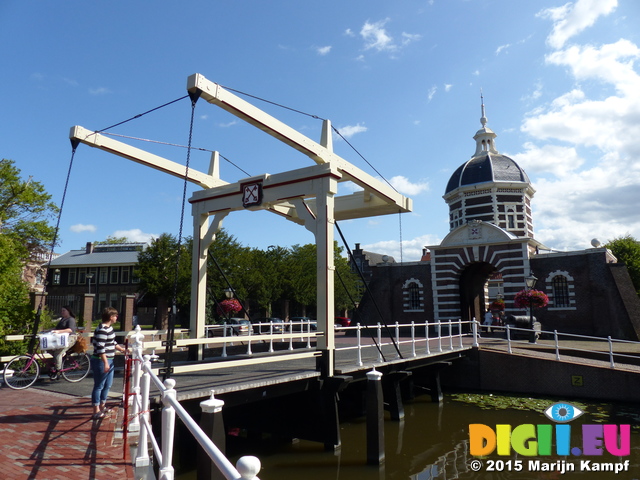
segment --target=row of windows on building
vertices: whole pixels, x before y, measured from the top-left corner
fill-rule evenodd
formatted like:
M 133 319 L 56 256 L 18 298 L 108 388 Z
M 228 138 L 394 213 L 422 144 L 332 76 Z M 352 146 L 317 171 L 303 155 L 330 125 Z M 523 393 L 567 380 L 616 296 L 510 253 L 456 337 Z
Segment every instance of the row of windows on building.
M 135 266 L 113 266 L 111 267 L 83 267 L 66 269 L 66 285 L 105 284 L 136 284 L 141 282 L 138 273 L 138 268 Z M 53 275 L 53 285 L 61 285 L 62 277 L 60 270 L 56 269 Z
M 565 274 L 555 273 L 550 276 L 550 283 L 547 288 L 550 299 L 549 308 L 561 309 L 576 308 L 569 291 L 570 290 L 569 283 L 573 278 Z M 403 286 L 403 304 L 405 312 L 409 312 L 424 311 L 424 301 L 423 284 L 418 280 L 413 278 L 406 281 Z
M 505 212 L 499 212 L 499 226 L 508 230 L 520 230 L 525 228 L 525 218 L 523 213 L 519 212 L 516 204 L 505 206 Z M 450 228 L 454 229 L 463 224 L 463 221 L 465 221 L 466 217 L 472 217 L 472 207 L 467 207 L 466 216 L 463 214 L 462 209 L 457 209 L 450 212 Z M 493 216 L 493 212 L 487 212 L 489 217 Z

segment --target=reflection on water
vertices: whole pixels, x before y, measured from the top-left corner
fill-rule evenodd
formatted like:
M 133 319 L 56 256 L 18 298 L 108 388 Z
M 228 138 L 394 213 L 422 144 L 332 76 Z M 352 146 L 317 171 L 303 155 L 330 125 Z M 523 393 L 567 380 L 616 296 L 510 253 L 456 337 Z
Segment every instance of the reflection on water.
M 440 405 L 430 402 L 428 397 L 419 397 L 405 406 L 405 419 L 399 422 L 389 420 L 385 421 L 385 438 L 386 458 L 383 467 L 366 466 L 366 426 L 364 418 L 341 425 L 342 445 L 338 452 L 324 452 L 321 444 L 305 441 L 283 444 L 267 438 L 257 442 L 240 437 L 228 441 L 228 452 L 233 463 L 242 455 L 255 455 L 262 461 L 261 480 L 320 480 L 401 479 L 424 480 L 477 479 L 568 479 L 576 477 L 581 480 L 602 479 L 628 480 L 640 477 L 640 431 L 638 419 L 640 409 L 621 405 L 580 403 L 586 413 L 572 423 L 572 446 L 581 445 L 581 425 L 594 423 L 631 424 L 631 455 L 627 457 L 613 457 L 607 453 L 597 457 L 563 457 L 553 456 L 524 457 L 512 452 L 512 456 L 491 456 L 482 460 L 480 471 L 472 471 L 472 461 L 477 459 L 469 455 L 469 423 L 481 423 L 494 428 L 498 424 L 509 424 L 513 427 L 522 424 L 551 424 L 543 409 L 523 410 L 480 407 L 474 404 L 455 401 L 451 395 Z M 613 465 L 629 460 L 628 470 L 616 474 L 610 471 L 600 472 L 579 471 L 583 460 L 592 460 L 591 465 L 605 463 Z M 577 471 L 560 472 L 561 467 L 572 463 Z M 194 474 L 183 474 L 177 478 L 184 480 L 196 478 Z M 548 408 L 555 400 L 544 400 Z M 555 471 L 542 471 L 551 468 Z

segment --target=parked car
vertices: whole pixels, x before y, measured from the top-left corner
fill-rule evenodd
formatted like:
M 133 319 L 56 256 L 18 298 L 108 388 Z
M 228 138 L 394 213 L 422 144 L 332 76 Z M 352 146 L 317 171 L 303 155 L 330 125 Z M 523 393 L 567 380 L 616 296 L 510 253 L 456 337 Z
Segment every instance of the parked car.
M 349 327 L 351 323 L 351 319 L 346 317 L 335 317 L 335 326 L 338 327 Z
M 317 331 L 317 321 L 303 316 L 301 317 L 290 317 L 289 319 L 291 326 L 291 332 L 307 332 L 310 326 L 310 331 Z
M 260 318 L 252 319 L 250 324 L 253 324 L 253 333 L 258 334 L 282 333 L 285 329 L 283 320 L 279 318 L 275 317 L 262 317 Z M 270 328 L 273 323 L 273 329 Z
M 238 336 L 249 335 L 249 329 L 251 326 L 251 322 L 243 318 L 231 318 L 227 320 L 224 320 L 222 324 L 211 325 L 207 326 L 207 336 L 212 337 L 225 336 L 224 331 L 224 323 L 226 323 L 226 336 Z

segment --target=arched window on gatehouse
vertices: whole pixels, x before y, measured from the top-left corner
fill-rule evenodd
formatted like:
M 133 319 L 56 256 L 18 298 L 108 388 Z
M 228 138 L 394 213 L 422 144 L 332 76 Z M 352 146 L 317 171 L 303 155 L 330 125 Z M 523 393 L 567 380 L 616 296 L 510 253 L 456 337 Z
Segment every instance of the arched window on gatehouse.
M 403 285 L 403 312 L 424 312 L 424 291 L 422 283 L 418 280 L 414 278 L 410 278 Z
M 552 273 L 547 277 L 546 282 L 547 295 L 549 296 L 549 301 L 548 310 L 575 310 L 575 298 L 574 279 L 567 271 L 557 271 Z

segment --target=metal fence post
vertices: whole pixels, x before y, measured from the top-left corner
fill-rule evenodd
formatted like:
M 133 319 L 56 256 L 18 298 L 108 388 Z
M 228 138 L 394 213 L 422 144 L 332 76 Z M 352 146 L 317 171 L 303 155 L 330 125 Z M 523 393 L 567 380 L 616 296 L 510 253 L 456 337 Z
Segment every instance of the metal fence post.
M 459 333 L 458 331 L 459 337 L 459 348 L 462 349 L 463 347 L 462 327 L 462 321 L 460 318 L 458 321 L 458 325 Z M 475 322 L 475 316 L 472 321 Z
M 442 352 L 442 324 L 440 319 L 437 319 L 437 326 L 436 326 L 438 333 L 438 351 L 441 352 Z
M 144 355 L 144 362 L 142 372 L 140 393 L 141 407 L 140 416 L 144 416 L 147 420 L 149 417 L 149 403 L 150 381 L 150 375 L 148 372 L 151 367 L 151 357 L 148 355 Z M 148 451 L 148 434 L 145 422 L 142 422 L 142 427 L 140 430 L 135 466 L 140 467 L 148 466 L 150 463 L 150 459 Z
M 381 325 L 378 321 L 377 326 L 377 339 L 379 348 L 378 355 L 378 361 L 379 363 L 383 362 L 383 359 L 381 351 L 382 350 L 381 331 Z
M 558 334 L 557 330 L 554 330 L 554 339 L 555 345 L 556 361 L 558 361 L 560 360 L 559 349 L 559 345 Z
M 429 355 L 430 355 L 429 335 L 429 331 L 428 330 L 429 326 L 429 322 L 427 320 L 425 323 L 425 332 L 426 348 L 425 346 L 426 354 Z
M 174 480 L 174 469 L 172 465 L 173 449 L 175 430 L 175 419 L 176 413 L 171 401 L 176 399 L 176 392 L 174 388 L 176 383 L 174 379 L 168 378 L 164 383 L 166 389 L 163 393 L 162 402 L 164 406 L 162 413 L 162 462 L 159 474 L 159 480 Z
M 247 355 L 252 355 L 251 344 L 251 339 L 253 331 L 253 330 L 252 326 L 250 326 L 248 331 L 249 333 L 247 352 L 246 351 Z
M 289 339 L 289 345 L 288 350 L 293 350 L 293 337 L 292 335 Z M 288 333 L 292 334 L 293 332 L 291 331 Z M 283 332 L 284 334 L 284 331 Z
M 508 353 L 511 354 L 512 354 L 511 341 L 510 331 L 510 327 L 508 323 L 506 326 L 507 339 L 508 349 Z
M 361 327 L 360 323 L 357 323 L 357 365 L 359 366 L 363 366 L 362 358 L 362 354 L 361 333 Z
M 227 357 L 227 343 L 226 339 L 227 335 L 227 325 L 226 320 L 223 324 L 223 337 L 224 341 L 223 344 L 222 357 Z
M 449 346 L 450 350 L 453 350 L 453 338 L 452 325 L 452 321 L 451 318 L 448 322 L 449 336 Z
M 398 346 L 398 350 L 395 358 L 398 359 L 400 358 L 400 347 L 399 338 L 399 324 L 397 320 L 395 323 L 395 337 L 396 345 Z
M 472 323 L 472 336 L 473 340 L 472 345 L 473 347 L 477 347 L 479 346 L 478 339 L 478 322 L 474 319 Z
M 416 348 L 415 329 L 415 324 L 413 320 L 411 323 L 411 328 L 412 348 L 412 357 L 415 357 L 416 355 Z
M 133 367 L 133 372 L 131 380 L 133 384 L 132 390 L 133 394 L 132 411 L 132 420 L 129 424 L 128 429 L 129 432 L 135 432 L 139 431 L 140 427 L 139 415 L 140 411 L 140 404 L 137 400 L 140 395 L 141 362 L 143 351 L 143 346 L 144 334 L 141 333 L 141 329 L 139 325 L 134 328 L 135 333 L 132 337 L 133 343 L 132 349 Z M 131 399 L 125 399 L 128 403 Z
M 613 351 L 613 346 L 611 336 L 608 336 L 609 351 L 610 359 L 610 366 L 611 368 L 615 368 L 614 358 Z
M 269 351 L 271 354 L 274 350 L 273 349 L 273 322 L 270 322 L 270 326 L 269 333 L 271 338 L 270 339 Z

